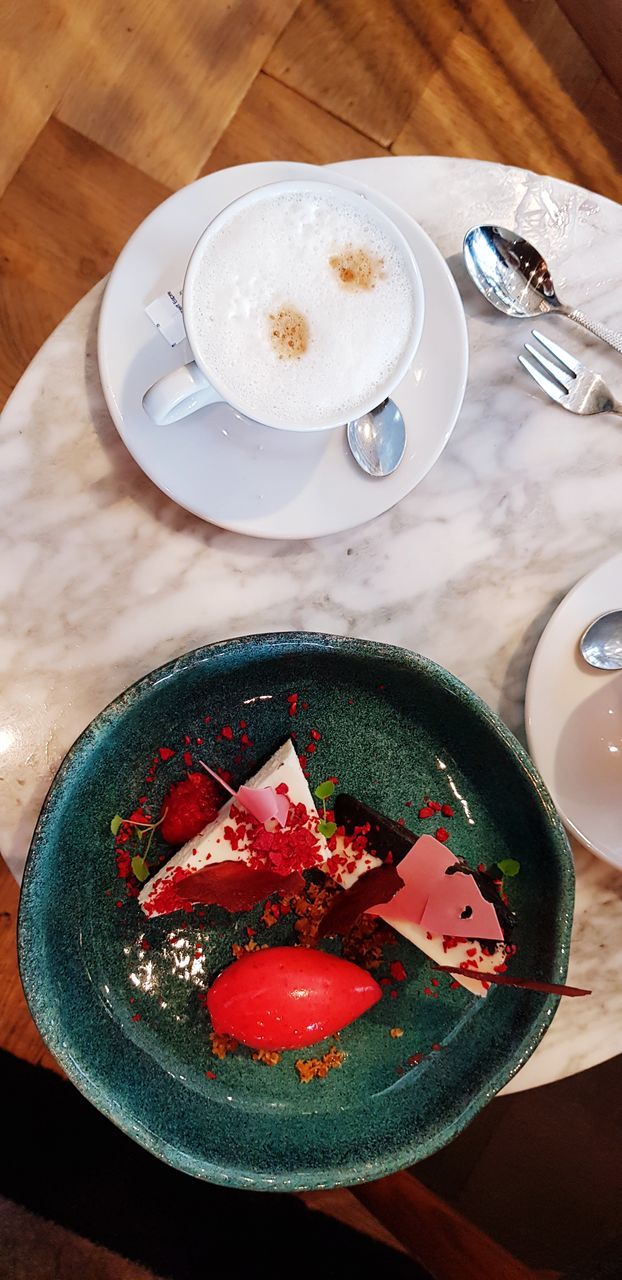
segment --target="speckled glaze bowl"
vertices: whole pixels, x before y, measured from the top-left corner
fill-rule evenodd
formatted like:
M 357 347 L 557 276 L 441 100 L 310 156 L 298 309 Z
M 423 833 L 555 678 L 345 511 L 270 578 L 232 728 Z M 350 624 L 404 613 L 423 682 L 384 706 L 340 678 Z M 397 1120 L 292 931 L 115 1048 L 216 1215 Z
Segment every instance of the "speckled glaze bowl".
M 573 871 L 569 846 L 544 785 L 520 746 L 489 708 L 449 673 L 414 653 L 360 640 L 297 632 L 246 637 L 195 650 L 139 680 L 99 715 L 71 748 L 54 781 L 35 831 L 23 881 L 19 926 L 19 965 L 31 1012 L 49 1048 L 77 1087 L 105 1114 L 153 1153 L 195 1176 L 239 1187 L 282 1190 L 347 1185 L 381 1176 L 424 1158 L 455 1137 L 530 1056 L 554 1015 L 558 999 L 526 990 L 496 987 L 483 1000 L 455 987 L 404 939 L 389 948 L 377 976 L 385 976 L 382 1001 L 340 1035 L 344 1064 L 325 1078 L 300 1084 L 291 1052 L 272 1068 L 254 1061 L 246 1049 L 221 1061 L 212 1056 L 202 992 L 254 927 L 258 943 L 294 940 L 291 916 L 269 930 L 260 922 L 261 908 L 238 917 L 217 908 L 147 922 L 118 874 L 110 822 L 116 812 L 127 816 L 145 794 L 155 814 L 169 785 L 199 758 L 228 768 L 240 782 L 294 730 L 299 753 L 314 744 L 307 756 L 312 786 L 335 774 L 341 787 L 418 832 L 432 829 L 416 816 L 424 795 L 452 804 L 450 847 L 473 865 L 515 857 L 522 867 L 508 888 L 517 915 L 515 973 L 559 983 L 565 979 L 573 906 Z M 389 964 L 401 960 L 406 980 L 392 980 Z M 298 693 L 297 713 L 291 716 L 290 694 Z M 220 733 L 225 725 L 234 729 L 231 741 Z M 303 1055 L 322 1055 L 328 1043 Z

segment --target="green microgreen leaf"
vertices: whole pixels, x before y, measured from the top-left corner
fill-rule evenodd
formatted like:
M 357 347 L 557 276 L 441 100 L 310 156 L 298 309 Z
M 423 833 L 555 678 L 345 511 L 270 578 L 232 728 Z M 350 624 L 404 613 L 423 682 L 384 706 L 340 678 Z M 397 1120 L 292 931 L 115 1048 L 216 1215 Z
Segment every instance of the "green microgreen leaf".
M 149 877 L 149 868 L 144 858 L 139 855 L 135 855 L 131 861 L 131 868 L 134 875 L 140 882 L 144 882 Z
M 518 874 L 520 870 L 520 862 L 514 859 L 505 859 L 496 864 L 504 877 L 512 878 Z
M 326 780 L 318 785 L 314 792 L 315 796 L 321 800 L 327 799 L 333 795 L 335 790 L 335 785 L 331 780 Z
M 334 822 L 330 822 L 323 819 L 319 821 L 319 831 L 327 840 L 331 839 L 337 829 L 337 824 Z
M 120 814 L 116 814 L 111 821 L 110 826 L 111 833 L 115 836 L 117 835 L 123 823 L 123 819 Z

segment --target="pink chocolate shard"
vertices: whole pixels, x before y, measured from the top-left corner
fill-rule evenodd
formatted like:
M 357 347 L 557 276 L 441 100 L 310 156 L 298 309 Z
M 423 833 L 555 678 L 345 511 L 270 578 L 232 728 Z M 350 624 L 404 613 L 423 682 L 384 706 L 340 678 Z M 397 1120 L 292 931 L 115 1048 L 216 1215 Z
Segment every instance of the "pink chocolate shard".
M 503 941 L 503 934 L 493 904 L 485 900 L 473 878 L 462 872 L 446 875 L 447 868 L 457 864 L 459 860 L 446 846 L 431 836 L 425 835 L 418 839 L 398 865 L 399 875 L 405 884 L 389 902 L 365 909 L 368 913 L 379 917 L 391 925 L 406 921 L 419 925 L 431 934 L 465 938 L 481 938 Z
M 276 819 L 281 827 L 285 826 L 288 817 L 289 801 L 286 795 L 277 792 L 273 786 L 254 788 L 242 785 L 238 788 L 237 797 L 241 805 L 259 822 L 263 824 L 272 819 Z
M 399 874 L 405 885 L 389 902 L 367 909 L 368 913 L 379 916 L 389 924 L 403 919 L 420 925 L 429 898 L 434 888 L 445 880 L 449 881 L 452 877 L 445 877 L 446 868 L 459 861 L 448 848 L 432 836 L 422 835 L 398 864 Z
M 428 900 L 420 922 L 423 929 L 432 933 L 462 938 L 484 939 L 503 941 L 503 934 L 493 904 L 484 899 L 478 886 L 471 875 L 461 873 L 444 876 L 444 883 L 439 883 L 433 890 Z
M 286 795 L 276 791 L 272 786 L 260 788 L 255 788 L 243 785 L 238 788 L 237 792 L 212 769 L 202 761 L 199 762 L 206 772 L 222 785 L 257 821 L 263 824 L 272 819 L 276 819 L 282 828 L 286 825 L 289 808 L 289 801 Z

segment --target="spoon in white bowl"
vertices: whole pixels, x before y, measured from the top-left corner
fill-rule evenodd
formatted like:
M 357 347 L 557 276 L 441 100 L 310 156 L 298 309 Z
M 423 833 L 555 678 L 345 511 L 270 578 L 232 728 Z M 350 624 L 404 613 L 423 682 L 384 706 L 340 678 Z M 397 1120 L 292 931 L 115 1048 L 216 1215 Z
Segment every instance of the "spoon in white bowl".
M 364 472 L 374 477 L 385 477 L 393 473 L 402 461 L 406 446 L 406 429 L 402 415 L 396 404 L 390 399 L 386 399 L 376 408 L 347 424 L 346 430 L 348 445 L 355 460 Z

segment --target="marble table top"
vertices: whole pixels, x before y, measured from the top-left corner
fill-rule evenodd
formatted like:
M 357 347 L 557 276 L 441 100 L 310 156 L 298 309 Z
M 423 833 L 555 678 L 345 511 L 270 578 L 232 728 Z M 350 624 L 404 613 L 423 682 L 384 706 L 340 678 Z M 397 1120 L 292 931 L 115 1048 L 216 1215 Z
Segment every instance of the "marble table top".
M 547 254 L 560 294 L 602 321 L 621 326 L 613 271 L 622 258 L 622 209 L 593 193 L 527 172 L 468 160 L 405 157 L 365 161 L 367 183 L 373 163 L 375 184 L 421 222 L 449 261 L 464 300 L 471 346 L 471 367 L 465 405 L 448 447 L 430 474 L 409 497 L 370 525 L 333 537 L 301 543 L 260 542 L 213 528 L 173 505 L 137 468 L 118 437 L 101 395 L 96 362 L 96 324 L 103 285 L 92 290 L 59 326 L 27 370 L 2 415 L 0 437 L 0 596 L 2 604 L 0 727 L 0 847 L 15 876 L 20 877 L 37 813 L 64 752 L 93 716 L 130 682 L 173 656 L 210 641 L 255 631 L 306 629 L 364 636 L 416 649 L 448 667 L 486 699 L 521 738 L 525 679 L 535 645 L 550 614 L 574 581 L 620 547 L 622 434 L 615 418 L 580 419 L 545 401 L 515 361 L 529 323 L 504 319 L 475 294 L 459 258 L 464 231 L 477 221 L 496 221 L 524 232 Z M 622 995 L 616 939 L 622 936 L 622 876 L 576 845 L 577 897 L 569 982 L 595 989 L 590 1000 L 563 1001 L 550 1030 L 509 1090 L 542 1084 L 588 1067 L 622 1051 Z M 541 326 L 597 368 L 621 392 L 621 359 L 562 319 L 548 317 Z M 356 176 L 357 161 L 343 167 Z

